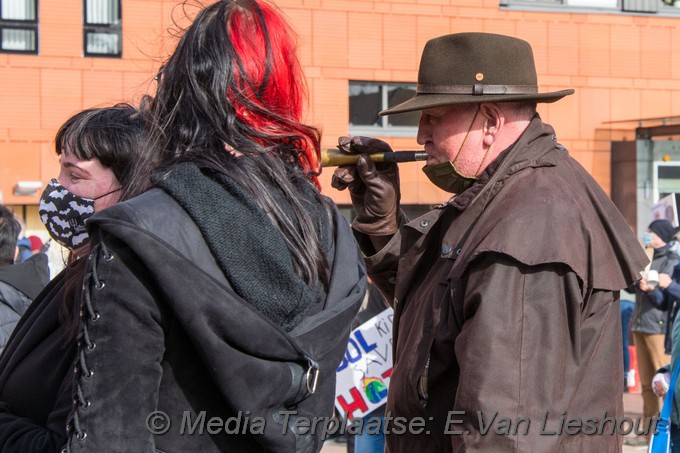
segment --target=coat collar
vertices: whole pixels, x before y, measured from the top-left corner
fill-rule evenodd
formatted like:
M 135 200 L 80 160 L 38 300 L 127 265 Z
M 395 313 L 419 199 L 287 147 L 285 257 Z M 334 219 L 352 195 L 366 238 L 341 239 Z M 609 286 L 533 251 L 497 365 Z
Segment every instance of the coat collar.
M 556 143 L 556 136 L 552 127 L 542 122 L 540 116 L 536 114 L 521 136 L 510 146 L 505 150 L 489 165 L 472 186 L 462 193 L 451 198 L 447 203 L 461 211 L 466 209 L 484 193 L 487 200 L 495 193 L 494 188 L 499 181 L 503 181 L 513 174 L 530 167 L 536 167 L 553 166 L 567 155 L 565 148 Z
M 451 207 L 463 212 L 475 203 L 477 209 L 473 209 L 477 215 L 470 214 L 465 216 L 474 220 L 484 208 L 488 202 L 502 187 L 504 181 L 512 175 L 526 168 L 554 166 L 567 155 L 566 149 L 557 143 L 553 128 L 549 125 L 543 123 L 537 113 L 518 140 L 504 151 L 489 165 L 472 186 L 462 193 L 454 196 L 446 203 L 438 205 L 431 211 L 406 224 L 404 233 L 407 237 L 413 235 L 426 235 L 439 220 L 446 207 Z M 442 256 L 455 257 L 456 249 L 449 249 L 446 244 L 456 244 L 455 238 L 451 236 L 462 230 L 448 232 L 444 238 L 445 243 L 442 247 Z
M 615 290 L 626 287 L 637 280 L 647 261 L 629 227 L 612 202 L 587 172 L 568 156 L 566 149 L 557 143 L 553 130 L 536 116 L 519 139 L 510 149 L 487 181 L 480 180 L 479 185 L 468 202 L 457 207 L 451 202 L 409 223 L 402 231 L 404 243 L 414 245 L 413 250 L 405 250 L 403 257 L 408 255 L 415 264 L 431 239 L 440 241 L 440 258 L 458 260 L 450 276 L 459 278 L 477 254 L 489 251 L 506 254 L 527 265 L 536 265 L 544 263 L 563 263 L 571 268 L 586 286 L 602 289 Z M 551 168 L 556 170 L 535 172 L 527 178 L 512 177 L 525 169 Z M 445 225 L 437 226 L 443 234 L 433 239 L 432 228 L 442 221 L 455 223 L 455 227 Z M 585 243 L 584 250 L 573 250 L 572 243 Z M 400 276 L 403 275 L 401 265 L 409 262 L 400 259 Z M 540 215 L 544 222 L 530 222 Z M 530 247 L 526 245 L 537 243 L 542 247 Z M 494 209 L 485 209 L 493 201 Z M 565 215 L 574 214 L 565 222 Z M 555 237 L 563 239 L 555 242 Z

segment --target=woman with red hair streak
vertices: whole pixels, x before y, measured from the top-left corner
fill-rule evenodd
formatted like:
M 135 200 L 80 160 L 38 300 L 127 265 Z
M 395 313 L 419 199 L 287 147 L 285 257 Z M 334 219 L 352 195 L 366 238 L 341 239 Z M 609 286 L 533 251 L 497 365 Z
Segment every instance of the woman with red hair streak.
M 259 0 L 232 0 L 215 3 L 200 11 L 163 67 L 156 96 L 149 107 L 150 138 L 145 161 L 137 167 L 136 177 L 125 194 L 126 201 L 94 216 L 88 224 L 93 242 L 82 305 L 82 325 L 68 446 L 69 451 L 114 452 L 319 452 L 332 413 L 335 393 L 335 370 L 345 351 L 350 327 L 366 288 L 365 267 L 348 225 L 331 201 L 319 193 L 319 132 L 301 121 L 304 97 L 302 72 L 296 56 L 295 38 L 278 9 Z

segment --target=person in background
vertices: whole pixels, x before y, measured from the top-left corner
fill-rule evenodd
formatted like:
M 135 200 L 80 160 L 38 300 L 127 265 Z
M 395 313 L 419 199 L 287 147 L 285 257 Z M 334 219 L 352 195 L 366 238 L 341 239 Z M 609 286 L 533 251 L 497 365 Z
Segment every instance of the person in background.
M 17 246 L 19 250 L 19 254 L 17 258 L 17 262 L 22 262 L 30 258 L 33 254 L 31 240 L 27 237 L 21 237 L 17 242 Z
M 635 371 L 631 369 L 630 344 L 629 338 L 631 319 L 634 308 L 634 302 L 623 298 L 620 301 L 622 332 L 623 360 L 623 377 L 624 381 L 623 385 L 625 394 L 629 391 L 629 387 L 635 385 Z
M 352 225 L 365 254 L 370 277 L 394 307 L 394 362 L 386 410 L 392 417 L 423 418 L 425 433 L 386 434 L 387 452 L 619 451 L 621 435 L 541 434 L 537 421 L 556 427 L 562 414 L 581 419 L 622 416 L 621 353 L 619 290 L 635 283 L 648 260 L 621 214 L 593 178 L 558 144 L 553 127 L 543 122 L 535 110 L 537 102 L 555 102 L 574 91 L 539 92 L 531 45 L 521 39 L 489 33 L 457 33 L 429 40 L 422 54 L 415 97 L 381 112 L 381 116 L 421 111 L 417 140 L 429 156 L 423 170 L 432 183 L 455 196 L 410 223 L 400 211 L 400 186 L 396 165 L 372 163 L 370 152 L 390 150 L 386 143 L 364 137 L 340 138 L 340 146 L 348 153 L 363 154 L 356 165 L 336 169 L 332 186 L 349 190 L 357 215 Z M 487 430 L 494 414 L 514 420 L 523 417 L 531 421 L 531 429 L 497 430 L 496 424 Z
M 19 256 L 16 262 L 21 262 L 25 261 L 35 254 L 40 253 L 46 253 L 49 246 L 49 240 L 46 245 L 42 241 L 38 236 L 32 235 L 27 237 L 22 238 L 17 242 L 17 246 L 19 249 Z
M 670 386 L 674 386 L 674 392 L 671 416 L 670 432 L 671 436 L 672 452 L 680 453 L 680 418 L 678 410 L 680 406 L 680 382 L 669 382 L 674 368 L 677 364 L 680 357 L 680 348 L 673 345 L 680 344 L 680 328 L 675 321 L 680 304 L 680 262 L 674 266 L 672 275 L 660 272 L 658 287 L 664 292 L 661 296 L 658 289 L 648 294 L 654 298 L 658 308 L 667 311 L 666 326 L 666 332 L 664 342 L 665 353 L 671 356 L 671 363 L 657 370 L 657 374 L 652 378 L 652 389 L 657 397 L 664 398 Z M 677 250 L 679 245 L 676 239 L 669 243 L 671 251 Z
M 363 426 L 365 427 L 373 420 L 380 419 L 380 432 L 376 433 L 370 433 L 365 430 L 354 436 L 351 451 L 348 444 L 348 453 L 381 453 L 385 451 L 385 424 L 384 420 L 385 410 L 385 404 L 364 416 Z M 390 306 L 376 286 L 369 284 L 368 290 L 365 297 L 364 301 L 352 327 L 354 329 L 382 312 Z
M 30 240 L 25 236 L 25 224 L 23 219 L 18 213 L 14 213 L 15 220 L 19 223 L 20 229 L 19 238 L 17 242 L 18 254 L 17 258 L 15 260 L 16 263 L 22 262 L 32 256 Z
M 164 65 L 157 92 L 150 106 L 150 146 L 128 195 L 133 197 L 91 218 L 92 250 L 82 308 L 83 320 L 75 387 L 77 400 L 72 418 L 68 449 L 73 452 L 270 452 L 319 451 L 324 430 L 295 429 L 294 419 L 332 416 L 337 367 L 345 352 L 351 324 L 366 290 L 365 268 L 351 230 L 331 200 L 319 193 L 320 135 L 315 128 L 302 123 L 305 96 L 294 36 L 280 11 L 263 0 L 219 1 L 200 10 Z M 205 420 L 249 417 L 250 425 L 230 433 L 222 429 L 189 436 L 181 430 L 181 420 L 198 420 L 202 413 Z M 163 413 L 172 421 L 170 430 L 155 430 Z
M 667 315 L 660 307 L 664 297 L 662 290 L 656 285 L 648 284 L 646 276 L 639 281 L 628 291 L 635 292 L 636 297 L 634 311 L 632 317 L 632 330 L 634 334 L 643 404 L 643 414 L 644 418 L 641 422 L 644 427 L 650 418 L 659 412 L 661 406 L 659 398 L 655 395 L 652 389 L 652 380 L 657 370 L 669 362 L 669 358 L 665 352 L 664 344 L 666 335 L 666 327 Z M 676 231 L 671 222 L 665 219 L 657 219 L 650 223 L 643 237 L 643 244 L 647 247 L 653 249 L 652 262 L 649 269 L 660 274 L 672 274 L 674 266 L 678 263 L 678 257 L 669 246 Z M 646 445 L 650 436 L 642 434 L 626 440 L 626 444 L 631 446 Z
M 17 253 L 17 242 L 21 229 L 21 225 L 12 212 L 5 205 L 0 205 L 0 266 L 4 267 L 10 265 L 14 264 Z
M 676 379 L 675 383 L 670 381 L 674 369 L 680 361 L 680 347 L 674 347 L 671 352 L 671 359 L 670 363 L 658 369 L 652 380 L 652 388 L 655 395 L 659 398 L 664 398 L 671 385 L 674 389 L 671 410 L 670 427 L 671 453 L 680 453 L 680 379 Z M 680 344 L 680 323 L 674 323 L 670 334 L 672 338 L 671 343 L 676 345 Z
M 657 287 L 652 291 L 647 294 L 650 299 L 656 307 L 666 312 L 664 343 L 664 351 L 666 355 L 670 355 L 672 350 L 672 331 L 675 318 L 680 307 L 680 243 L 675 236 L 674 236 L 668 244 L 668 254 L 671 256 L 676 256 L 679 260 L 675 265 L 671 274 L 660 272 L 659 274 Z
M 42 239 L 40 237 L 34 235 L 28 236 L 29 241 L 31 245 L 31 254 L 41 253 L 45 253 L 49 247 L 50 240 L 47 241 L 47 243 L 43 243 Z
M 49 273 L 48 260 L 45 254 L 32 255 L 29 259 L 23 262 L 14 262 L 17 255 L 17 240 L 21 227 L 12 212 L 4 206 L 0 204 L 0 353 L 3 350 L 18 321 L 33 300 L 49 281 Z
M 65 446 L 67 417 L 72 408 L 73 372 L 76 357 L 81 287 L 84 277 L 84 266 L 89 250 L 89 240 L 85 225 L 92 215 L 116 203 L 129 179 L 143 149 L 144 123 L 137 109 L 127 104 L 120 104 L 113 107 L 89 109 L 75 114 L 62 125 L 56 135 L 55 148 L 60 160 L 60 174 L 49 183 L 41 196 L 39 214 L 51 237 L 71 252 L 67 265 L 37 296 L 17 325 L 0 359 L 0 452 L 53 453 Z M 39 253 L 20 265 L 24 265 L 43 254 Z

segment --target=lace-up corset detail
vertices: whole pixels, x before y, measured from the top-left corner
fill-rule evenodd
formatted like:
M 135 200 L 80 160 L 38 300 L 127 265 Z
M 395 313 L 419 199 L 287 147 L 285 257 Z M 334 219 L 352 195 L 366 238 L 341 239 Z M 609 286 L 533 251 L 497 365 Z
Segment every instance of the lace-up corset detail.
M 61 452 L 70 453 L 72 442 L 83 441 L 87 436 L 87 432 L 81 427 L 79 414 L 90 407 L 91 401 L 83 390 L 83 382 L 95 379 L 95 370 L 88 365 L 88 358 L 96 349 L 97 345 L 90 335 L 90 326 L 100 321 L 100 314 L 93 305 L 93 292 L 102 290 L 106 286 L 106 282 L 99 277 L 98 270 L 99 260 L 110 261 L 114 259 L 114 255 L 109 251 L 104 243 L 100 243 L 92 249 L 88 257 L 89 270 L 85 276 L 83 284 L 83 295 L 80 312 L 81 324 L 78 340 L 78 349 L 76 365 L 74 369 L 75 378 L 74 401 L 75 410 L 72 419 L 67 426 L 69 437 L 67 444 Z

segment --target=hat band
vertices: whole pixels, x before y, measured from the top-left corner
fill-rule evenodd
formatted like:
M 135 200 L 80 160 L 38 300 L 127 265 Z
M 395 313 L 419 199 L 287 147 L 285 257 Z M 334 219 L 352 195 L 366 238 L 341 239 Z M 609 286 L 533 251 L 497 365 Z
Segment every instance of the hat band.
M 535 85 L 487 85 L 483 84 L 463 85 L 440 85 L 418 84 L 416 90 L 417 94 L 449 94 L 472 95 L 501 95 L 505 94 L 524 95 L 533 95 L 538 93 L 538 87 Z

